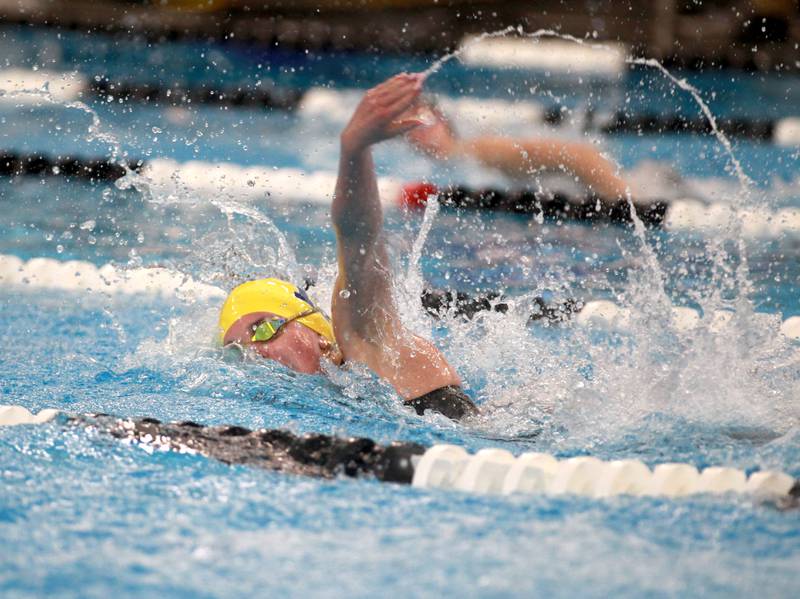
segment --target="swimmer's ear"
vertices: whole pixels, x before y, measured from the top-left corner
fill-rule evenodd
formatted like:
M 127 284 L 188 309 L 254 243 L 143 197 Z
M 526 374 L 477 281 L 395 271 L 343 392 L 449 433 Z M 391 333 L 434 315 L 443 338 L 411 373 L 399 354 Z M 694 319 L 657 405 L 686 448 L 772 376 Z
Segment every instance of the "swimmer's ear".
M 240 361 L 244 360 L 245 356 L 244 348 L 237 343 L 230 343 L 222 347 L 223 360 Z

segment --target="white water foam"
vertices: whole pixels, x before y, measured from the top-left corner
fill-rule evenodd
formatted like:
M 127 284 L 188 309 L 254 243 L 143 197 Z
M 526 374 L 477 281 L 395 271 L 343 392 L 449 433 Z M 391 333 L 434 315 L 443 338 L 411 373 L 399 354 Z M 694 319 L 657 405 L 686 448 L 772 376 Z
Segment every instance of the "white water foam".
M 677 202 L 675 214 L 667 215 L 668 226 L 684 230 L 710 231 L 715 237 L 708 242 L 706 252 L 715 264 L 714 276 L 698 294 L 702 312 L 672 307 L 662 285 L 666 278 L 639 223 L 636 228 L 646 267 L 630 273 L 613 303 L 591 305 L 576 318 L 575 336 L 557 341 L 534 341 L 518 334 L 512 315 L 481 314 L 467 332 L 455 327 L 453 345 L 466 350 L 457 367 L 470 378 L 486 379 L 483 424 L 489 434 L 528 435 L 534 419 L 548 423 L 545 430 L 550 441 L 570 447 L 582 447 L 616 438 L 631 428 L 641 427 L 647 418 L 657 413 L 703 425 L 759 426 L 785 432 L 800 424 L 800 407 L 794 399 L 800 388 L 797 375 L 800 359 L 794 339 L 794 320 L 783 322 L 775 315 L 755 314 L 747 298 L 749 287 L 745 258 L 731 261 L 723 246 L 730 241 L 742 251 L 743 236 L 768 237 L 797 231 L 796 214 L 791 210 L 774 213 L 752 209 L 750 183 L 728 141 L 716 128 L 714 117 L 696 90 L 652 61 L 625 60 L 658 70 L 678 88 L 690 94 L 712 126 L 740 183 L 724 208 Z M 555 37 L 606 52 L 606 47 L 546 30 L 530 33 L 510 28 L 479 37 L 477 41 L 514 32 L 525 38 Z M 723 213 L 728 222 L 710 227 L 707 216 L 696 213 L 698 206 Z M 443 63 L 466 52 L 463 48 L 436 61 L 425 73 L 430 75 L 438 71 Z M 622 337 L 608 342 L 596 337 L 597 330 L 624 332 Z M 475 343 L 476 323 L 486 330 L 486 336 Z M 623 257 L 634 258 L 623 247 Z

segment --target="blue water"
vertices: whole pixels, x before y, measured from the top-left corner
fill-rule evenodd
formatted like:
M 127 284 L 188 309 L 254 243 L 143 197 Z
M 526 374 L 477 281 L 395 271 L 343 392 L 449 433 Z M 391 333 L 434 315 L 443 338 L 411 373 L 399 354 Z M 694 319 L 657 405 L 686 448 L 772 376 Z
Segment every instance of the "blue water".
M 485 412 L 485 419 L 464 426 L 404 411 L 390 388 L 357 369 L 334 369 L 329 378 L 299 375 L 271 364 L 227 360 L 210 341 L 217 307 L 213 302 L 184 303 L 176 297 L 99 295 L 20 287 L 0 288 L 0 403 L 202 422 L 368 436 L 382 442 L 400 440 L 534 451 L 663 462 L 779 469 L 800 477 L 800 347 L 776 335 L 781 320 L 800 313 L 800 244 L 796 237 L 746 241 L 750 306 L 714 294 L 732 280 L 717 271 L 740 260 L 734 239 L 721 244 L 731 255 L 723 261 L 711 240 L 698 235 L 648 232 L 647 245 L 656 255 L 660 285 L 651 284 L 646 252 L 630 228 L 535 222 L 525 216 L 441 212 L 434 223 L 419 266 L 427 285 L 470 291 L 502 289 L 521 304 L 537 293 L 550 298 L 612 298 L 636 309 L 630 333 L 589 332 L 575 325 L 526 327 L 524 313 L 485 316 L 472 323 L 431 322 L 400 288 L 404 315 L 438 340 Z M 797 512 L 784 512 L 737 497 L 681 499 L 623 498 L 601 501 L 572 497 L 484 497 L 352 480 L 320 481 L 225 465 L 196 456 L 156 453 L 58 422 L 0 429 L 0 595 L 225 597 L 233 594 L 367 597 L 391 590 L 400 595 L 447 596 L 794 596 L 800 548 Z M 151 201 L 136 191 L 50 179 L 0 182 L 0 254 L 125 265 L 163 265 L 223 287 L 250 275 L 313 274 L 320 282 L 315 291 L 324 302 L 334 264 L 334 239 L 324 206 L 262 202 L 256 207 L 275 223 L 294 252 L 296 266 L 277 259 L 278 241 L 268 228 L 238 216 L 229 224 L 202 196 L 193 207 Z M 384 57 L 257 54 L 235 45 L 212 47 L 192 44 L 158 47 L 6 27 L 2 32 L 8 64 L 145 80 L 225 81 L 248 85 L 266 72 L 279 85 L 367 86 L 400 68 L 424 68 L 426 61 Z M 132 156 L 168 157 L 332 170 L 337 158 L 336 128 L 292 115 L 201 107 L 179 117 L 162 107 L 95 103 L 102 124 Z M 623 137 L 602 141 L 627 170 L 651 159 L 732 202 L 738 189 L 718 142 L 698 136 Z M 108 144 L 86 140 L 89 117 L 78 110 L 3 106 L 0 148 L 108 156 Z M 701 89 L 717 115 L 792 115 L 800 90 L 797 77 L 716 72 L 684 75 Z M 693 111 L 692 103 L 650 72 L 634 71 L 623 82 L 571 84 L 539 76 L 537 99 L 557 98 L 574 107 L 628 97 L 636 108 Z M 738 141 L 733 148 L 757 186 L 747 201 L 762 207 L 800 206 L 797 150 Z M 484 72 L 452 64 L 431 82 L 434 91 L 504 97 L 531 87 L 508 72 Z M 377 151 L 379 171 L 406 179 L 498 180 L 464 166 L 438 168 L 396 143 Z M 734 309 L 739 319 L 731 329 L 680 334 L 658 315 L 663 298 L 676 305 Z M 401 281 L 421 220 L 390 212 L 386 226 Z

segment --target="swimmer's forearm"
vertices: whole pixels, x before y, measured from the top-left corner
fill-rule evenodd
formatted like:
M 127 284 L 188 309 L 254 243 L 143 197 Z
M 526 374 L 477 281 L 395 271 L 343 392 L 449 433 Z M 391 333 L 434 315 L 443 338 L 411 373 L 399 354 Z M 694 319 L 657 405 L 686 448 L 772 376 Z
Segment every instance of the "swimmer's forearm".
M 527 176 L 542 168 L 550 170 L 563 170 L 575 175 L 586 185 L 603 198 L 624 198 L 627 194 L 627 185 L 616 173 L 614 165 L 606 159 L 593 147 L 587 143 L 540 139 L 530 140 L 501 137 L 480 137 L 460 141 L 453 151 L 453 155 L 469 156 L 488 166 L 498 169 L 512 176 Z
M 351 147 L 343 135 L 342 140 L 339 170 L 331 214 L 333 223 L 340 238 L 359 240 L 361 244 L 373 241 L 380 231 L 383 218 L 373 160 L 369 148 Z

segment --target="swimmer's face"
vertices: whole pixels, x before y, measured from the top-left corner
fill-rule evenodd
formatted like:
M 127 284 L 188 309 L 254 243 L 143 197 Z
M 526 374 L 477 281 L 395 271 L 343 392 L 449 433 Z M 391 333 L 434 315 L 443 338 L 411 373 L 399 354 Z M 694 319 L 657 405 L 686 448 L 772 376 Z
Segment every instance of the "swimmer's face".
M 249 341 L 253 334 L 253 325 L 267 318 L 276 317 L 273 313 L 264 312 L 251 314 L 241 318 L 230 328 L 224 339 L 224 345 L 235 343 L 258 356 L 276 361 L 298 372 L 313 374 L 321 371 L 321 360 L 326 357 L 334 362 L 338 361 L 328 340 L 297 321 L 291 321 L 282 326 L 276 335 L 268 341 L 258 342 Z

